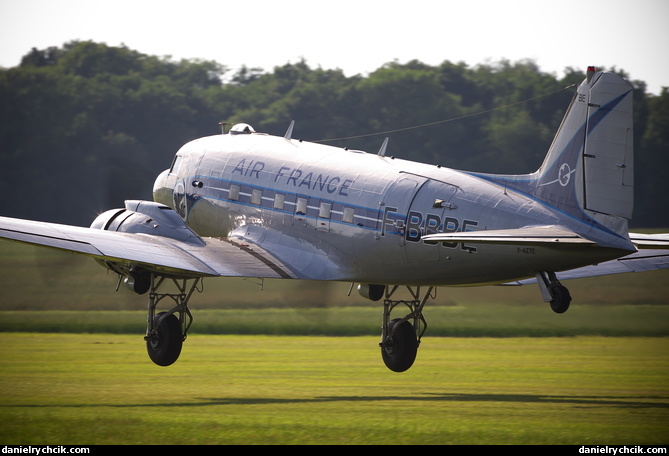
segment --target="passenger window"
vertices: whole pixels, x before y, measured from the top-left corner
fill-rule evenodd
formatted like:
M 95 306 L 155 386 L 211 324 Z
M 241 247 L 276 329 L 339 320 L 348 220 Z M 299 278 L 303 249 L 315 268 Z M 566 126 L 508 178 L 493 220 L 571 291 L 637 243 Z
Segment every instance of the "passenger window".
M 277 194 L 275 195 L 274 204 L 274 209 L 281 210 L 283 210 L 284 207 L 285 195 L 281 194 Z
M 319 217 L 328 219 L 330 218 L 331 208 L 331 203 L 327 203 L 323 202 L 320 204 L 319 213 Z
M 345 223 L 350 223 L 350 224 L 354 223 L 354 208 L 349 207 L 345 207 L 343 212 L 342 221 Z
M 296 214 L 301 215 L 306 215 L 307 209 L 307 199 L 305 198 L 298 198 L 297 202 L 296 213 Z
M 229 195 L 229 199 L 234 201 L 238 200 L 240 191 L 240 187 L 237 185 L 232 185 L 230 186 Z
M 262 190 L 258 189 L 253 189 L 252 192 L 251 199 L 251 203 L 255 205 L 261 205 L 262 199 Z

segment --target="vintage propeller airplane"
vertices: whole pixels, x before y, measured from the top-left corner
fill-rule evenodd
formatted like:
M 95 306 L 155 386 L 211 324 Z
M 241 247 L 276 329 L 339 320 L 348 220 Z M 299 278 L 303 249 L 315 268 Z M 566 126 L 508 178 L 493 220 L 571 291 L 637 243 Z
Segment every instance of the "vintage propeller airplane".
M 622 77 L 590 68 L 576 92 L 542 166 L 534 173 L 522 175 L 495 175 L 459 171 L 385 156 L 387 140 L 375 155 L 292 139 L 293 123 L 282 138 L 256 132 L 247 124 L 236 124 L 228 133 L 197 139 L 182 146 L 169 169 L 158 175 L 153 188 L 154 201 L 127 201 L 124 208 L 105 211 L 87 228 L 0 217 L 0 237 L 87 255 L 119 275 L 134 292 L 149 295 L 146 343 L 149 356 L 157 365 L 169 365 L 178 360 L 192 317 L 187 304 L 202 278 L 216 276 L 344 281 L 358 284 L 361 295 L 384 304 L 380 347 L 384 362 L 392 371 L 406 371 L 413 363 L 427 324 L 422 311 L 437 286 L 523 283 L 534 280 L 554 312 L 566 312 L 572 298 L 560 279 L 669 267 L 669 235 L 643 235 L 627 233 L 633 204 L 632 87 Z M 397 288 L 408 287 L 411 299 L 396 299 Z M 408 314 L 391 320 L 391 312 L 406 305 Z M 158 313 L 157 306 L 164 299 L 174 307 Z M 161 291 L 166 283 L 176 283 L 178 292 Z

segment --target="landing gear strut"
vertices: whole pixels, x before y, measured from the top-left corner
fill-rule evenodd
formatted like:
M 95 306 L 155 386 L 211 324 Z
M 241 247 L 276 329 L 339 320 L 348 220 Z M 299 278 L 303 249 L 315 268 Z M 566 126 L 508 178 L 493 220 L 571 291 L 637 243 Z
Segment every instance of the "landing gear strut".
M 202 278 L 188 279 L 170 279 L 179 291 L 175 293 L 158 293 L 158 289 L 169 279 L 151 274 L 148 309 L 147 326 L 147 332 L 145 338 L 148 355 L 155 364 L 162 366 L 168 366 L 174 363 L 180 355 L 183 342 L 187 336 L 187 332 L 194 319 L 187 305 L 190 298 L 200 282 Z M 173 299 L 175 305 L 172 309 L 156 314 L 156 308 L 159 302 L 165 298 Z M 193 280 L 189 287 L 188 280 Z
M 566 312 L 570 305 L 572 299 L 567 288 L 561 284 L 557 278 L 555 273 L 550 271 L 541 271 L 536 274 L 537 281 L 539 285 L 543 298 L 545 302 L 550 302 L 551 309 L 556 313 L 560 314 Z
M 395 300 L 391 298 L 397 290 L 398 286 L 386 288 L 384 304 L 382 336 L 380 344 L 383 361 L 390 370 L 397 372 L 403 372 L 410 368 L 415 360 L 420 341 L 427 328 L 427 323 L 422 312 L 428 298 L 434 298 L 433 291 L 435 287 L 429 287 L 421 298 L 421 288 L 406 286 L 413 299 L 407 300 Z M 406 305 L 409 310 L 409 314 L 402 318 L 390 319 L 391 312 L 400 304 Z

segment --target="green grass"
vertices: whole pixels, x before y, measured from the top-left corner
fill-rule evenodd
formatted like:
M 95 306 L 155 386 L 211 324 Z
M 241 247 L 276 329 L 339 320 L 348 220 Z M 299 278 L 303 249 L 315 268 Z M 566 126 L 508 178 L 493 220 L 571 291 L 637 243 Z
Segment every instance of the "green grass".
M 376 337 L 194 336 L 187 341 L 180 361 L 165 369 L 149 363 L 140 337 L 124 335 L 97 335 L 2 333 L 0 428 L 0 441 L 7 445 L 184 444 L 481 444 L 666 445 L 669 441 L 669 338 L 434 338 L 423 341 L 416 364 L 406 373 L 392 373 L 382 365 Z
M 519 305 L 466 304 L 464 305 L 426 308 L 425 316 L 429 324 L 424 338 L 435 337 L 531 337 L 596 335 L 613 337 L 628 336 L 656 337 L 669 335 L 669 306 L 645 305 L 623 305 L 613 306 L 585 305 L 575 306 L 564 314 L 555 314 L 545 305 L 530 306 Z M 194 320 L 189 334 L 361 336 L 379 336 L 383 308 L 379 306 L 288 309 L 279 308 L 253 309 L 192 309 Z M 44 311 L 0 311 L 0 332 L 110 333 L 143 335 L 146 329 L 146 313 L 142 311 Z M 405 316 L 406 310 L 399 308 L 394 311 L 393 316 Z

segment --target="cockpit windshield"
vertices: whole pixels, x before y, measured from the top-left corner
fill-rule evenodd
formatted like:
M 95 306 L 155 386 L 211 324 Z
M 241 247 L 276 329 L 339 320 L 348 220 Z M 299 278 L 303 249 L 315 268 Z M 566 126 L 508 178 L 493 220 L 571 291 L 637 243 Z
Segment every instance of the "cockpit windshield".
M 172 174 L 177 174 L 182 160 L 182 156 L 180 155 L 175 155 L 172 165 L 169 172 Z

